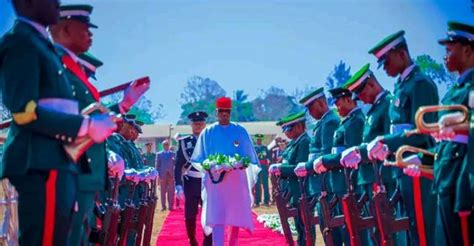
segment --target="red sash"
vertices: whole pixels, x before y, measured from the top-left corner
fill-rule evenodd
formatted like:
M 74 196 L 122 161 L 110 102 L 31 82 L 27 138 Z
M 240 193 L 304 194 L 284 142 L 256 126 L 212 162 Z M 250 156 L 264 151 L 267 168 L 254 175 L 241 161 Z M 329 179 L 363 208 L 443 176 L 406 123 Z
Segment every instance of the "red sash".
M 69 55 L 63 55 L 62 57 L 62 61 L 68 70 L 72 72 L 75 76 L 79 78 L 88 89 L 92 95 L 94 99 L 98 102 L 100 100 L 100 96 L 98 91 L 95 87 L 95 86 L 90 83 L 87 77 L 87 76 L 83 70 L 79 65 L 79 64 L 74 61 Z

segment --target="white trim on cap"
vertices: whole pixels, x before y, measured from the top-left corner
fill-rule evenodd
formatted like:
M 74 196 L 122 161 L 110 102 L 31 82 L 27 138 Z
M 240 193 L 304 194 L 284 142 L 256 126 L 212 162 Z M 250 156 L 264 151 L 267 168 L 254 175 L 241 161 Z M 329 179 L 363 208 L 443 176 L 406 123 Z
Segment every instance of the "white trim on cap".
M 324 96 L 324 92 L 320 92 L 322 93 L 319 93 L 313 96 L 307 100 L 303 103 L 304 106 L 308 106 L 308 104 L 309 104 L 315 100 L 319 98 Z
M 352 92 L 355 88 L 356 88 L 369 77 L 372 73 L 369 69 L 367 72 L 354 83 L 347 88 Z
M 287 122 L 281 125 L 282 129 L 284 127 L 298 122 L 301 121 L 305 120 L 305 117 L 304 116 L 293 120 L 289 122 Z
M 405 40 L 404 37 L 405 36 L 400 36 L 400 37 L 394 40 L 388 44 L 386 46 L 375 53 L 374 54 L 378 59 L 380 58 L 394 47 Z
M 97 67 L 93 65 L 85 60 L 80 58 L 78 58 L 79 63 L 87 68 L 93 72 L 95 72 L 97 68 Z
M 455 30 L 450 30 L 452 31 L 448 31 L 447 34 L 451 36 L 459 36 L 467 38 L 469 41 L 473 41 L 474 39 L 474 34 L 463 31 Z
M 75 16 L 86 16 L 86 17 L 90 15 L 90 12 L 83 10 L 62 10 L 64 11 L 60 11 L 60 17 Z

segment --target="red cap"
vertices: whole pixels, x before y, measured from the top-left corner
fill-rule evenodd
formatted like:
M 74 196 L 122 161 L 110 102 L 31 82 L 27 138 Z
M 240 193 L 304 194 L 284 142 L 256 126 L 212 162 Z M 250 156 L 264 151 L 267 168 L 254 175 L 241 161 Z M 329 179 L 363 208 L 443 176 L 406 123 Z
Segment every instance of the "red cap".
M 230 98 L 226 97 L 221 97 L 216 100 L 216 108 L 219 109 L 229 109 L 229 111 L 232 107 L 232 100 Z

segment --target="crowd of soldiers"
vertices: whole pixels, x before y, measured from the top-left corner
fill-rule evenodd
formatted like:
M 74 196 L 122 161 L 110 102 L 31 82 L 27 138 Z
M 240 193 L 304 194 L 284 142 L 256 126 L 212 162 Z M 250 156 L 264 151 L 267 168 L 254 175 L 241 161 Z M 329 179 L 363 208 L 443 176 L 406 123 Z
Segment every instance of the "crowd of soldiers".
M 474 227 L 472 212 L 474 199 L 473 164 L 473 125 L 471 116 L 474 100 L 474 26 L 456 22 L 448 22 L 447 37 L 438 41 L 446 50 L 445 60 L 447 71 L 459 73 L 459 78 L 448 90 L 440 102 L 436 84 L 413 63 L 403 31 L 392 34 L 375 45 L 368 53 L 375 55 L 379 67 L 383 68 L 390 77 L 398 77 L 393 93 L 383 88 L 367 64 L 354 74 L 343 86 L 329 90 L 338 114 L 328 107 L 328 101 L 323 88 L 315 90 L 300 101 L 306 108 L 308 113 L 317 121 L 311 137 L 306 134 L 305 112 L 293 114 L 277 122 L 291 141 L 283 154 L 283 163 L 270 165 L 270 170 L 277 206 L 288 243 L 294 245 L 288 225 L 288 219 L 294 217 L 298 236 L 297 245 L 315 245 L 315 225 L 319 225 L 325 245 L 473 245 Z M 358 105 L 357 99 L 372 106 L 365 115 Z
M 158 174 L 154 167 L 145 167 L 140 151 L 134 142 L 142 131 L 143 123 L 127 112 L 149 88 L 149 78 L 143 78 L 101 92 L 89 81 L 95 78 L 96 69 L 102 65 L 101 61 L 88 52 L 92 42 L 92 28 L 98 28 L 90 20 L 93 6 L 81 4 L 59 6 L 58 1 L 42 0 L 33 1 L 15 0 L 11 2 L 18 16 L 13 28 L 0 39 L 0 81 L 3 103 L 12 114 L 7 137 L 3 146 L 3 155 L 0 172 L 1 178 L 7 178 L 18 193 L 18 218 L 9 221 L 20 226 L 14 235 L 7 235 L 7 245 L 86 245 L 93 243 L 108 245 L 150 245 L 156 200 L 156 182 Z M 116 104 L 106 107 L 100 103 L 100 97 L 123 91 L 123 99 Z

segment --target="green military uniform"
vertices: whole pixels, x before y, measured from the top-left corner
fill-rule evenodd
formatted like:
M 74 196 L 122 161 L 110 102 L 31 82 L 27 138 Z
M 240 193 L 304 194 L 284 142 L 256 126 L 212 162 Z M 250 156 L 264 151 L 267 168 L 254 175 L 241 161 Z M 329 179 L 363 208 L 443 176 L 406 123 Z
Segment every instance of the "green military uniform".
M 283 157 L 283 161 L 280 167 L 281 177 L 288 179 L 288 187 L 291 194 L 291 198 L 290 203 L 296 207 L 301 194 L 298 178 L 295 176 L 294 170 L 297 164 L 303 162 L 307 162 L 309 153 L 309 143 L 310 141 L 308 136 L 305 131 L 295 139 L 292 139 L 285 150 L 285 153 Z M 296 123 L 304 122 L 305 118 L 305 112 L 291 114 L 290 115 L 282 119 L 280 123 L 285 132 L 290 130 Z M 295 219 L 296 228 L 298 235 L 297 241 L 298 245 L 305 245 L 305 237 L 304 226 L 301 219 L 298 215 Z M 308 190 L 306 190 L 307 194 Z
M 393 98 L 389 108 L 390 123 L 391 123 L 390 135 L 384 135 L 383 142 L 389 149 L 393 153 L 402 145 L 406 144 L 426 149 L 430 147 L 433 143 L 431 136 L 421 135 L 414 135 L 406 138 L 404 131 L 414 128 L 414 120 L 415 114 L 419 107 L 429 105 L 437 105 L 439 100 L 436 84 L 423 74 L 417 66 L 413 64 L 405 69 L 395 86 Z M 410 219 L 410 237 L 412 245 L 418 245 L 419 242 L 415 220 L 415 210 L 413 194 L 413 185 L 412 178 L 401 174 L 401 170 L 398 170 L 399 181 L 398 185 L 401 191 L 406 212 Z M 421 185 L 426 235 L 428 245 L 432 245 L 432 240 L 434 233 L 435 218 L 434 213 L 434 198 L 431 194 L 431 181 L 424 179 L 420 180 Z M 404 31 L 400 31 L 382 40 L 369 51 L 370 54 L 374 54 L 378 59 L 379 65 L 383 65 L 387 54 L 393 49 L 406 46 L 406 42 L 404 36 Z M 436 119 L 430 115 L 424 118 L 428 122 L 432 122 Z
M 451 141 L 442 141 L 437 145 L 434 163 L 434 169 L 433 192 L 438 195 L 438 215 L 442 220 L 445 233 L 449 245 L 463 245 L 463 240 L 461 230 L 461 222 L 457 212 L 464 211 L 472 211 L 472 200 L 469 200 L 470 196 L 470 187 L 469 180 L 466 176 L 466 170 L 462 167 L 473 163 L 464 163 L 468 154 L 468 136 L 458 135 Z M 441 102 L 444 105 L 452 105 L 459 104 L 469 107 L 469 94 L 474 88 L 474 66 L 463 72 L 456 83 L 450 87 Z M 470 40 L 471 46 L 474 42 L 470 37 L 474 36 L 474 26 L 469 26 L 461 23 L 453 22 L 448 22 L 448 26 L 449 30 L 447 39 L 439 40 L 440 44 L 455 43 L 459 43 Z M 472 215 L 471 216 L 470 222 L 471 232 L 473 231 Z M 439 117 L 447 112 L 440 112 Z M 468 37 L 463 36 L 471 34 Z
M 144 165 L 150 167 L 155 167 L 156 153 L 149 152 L 151 153 L 147 153 L 143 154 L 143 157 Z
M 347 148 L 361 144 L 365 117 L 361 109 L 356 107 L 344 118 L 343 118 L 338 127 L 334 133 L 332 154 L 322 156 L 322 162 L 324 166 L 329 167 L 339 166 L 340 164 L 341 153 Z M 329 172 L 329 181 L 332 193 L 340 198 L 347 193 L 347 188 L 345 179 L 344 170 L 338 169 Z M 334 231 L 334 238 L 339 241 L 334 242 L 337 245 L 341 245 L 343 241 L 347 245 L 349 242 L 347 231 L 343 228 L 336 228 Z M 335 88 L 329 91 L 334 99 L 336 100 L 341 97 L 352 96 L 349 90 L 341 88 Z M 342 204 L 340 201 L 333 211 L 334 216 L 342 214 Z M 349 181 L 355 184 L 356 183 L 353 179 Z M 358 176 L 350 175 L 356 177 Z
M 372 185 L 376 181 L 373 167 L 368 160 L 367 143 L 374 139 L 378 136 L 390 133 L 390 124 L 389 111 L 390 103 L 393 99 L 392 95 L 387 91 L 383 91 L 378 95 L 367 113 L 363 130 L 363 136 L 362 140 L 363 144 L 359 148 L 363 160 L 366 160 L 358 167 L 358 176 L 357 185 L 370 196 L 372 193 Z M 370 69 L 370 65 L 366 64 L 348 80 L 343 87 L 348 89 L 357 95 L 359 93 L 364 89 L 369 78 L 374 76 Z M 394 186 L 395 179 L 394 174 L 395 170 L 391 167 L 382 167 L 381 177 L 390 195 L 394 191 L 395 187 Z M 378 163 L 379 167 L 383 163 Z
M 392 99 L 392 95 L 387 91 L 382 90 L 376 97 L 371 107 L 367 113 L 363 130 L 363 136 L 362 140 L 363 144 L 358 146 L 363 160 L 368 160 L 367 147 L 367 143 L 374 139 L 378 136 L 390 133 L 390 120 L 388 115 L 390 103 Z M 371 201 L 373 192 L 373 186 L 376 181 L 376 177 L 373 162 L 365 161 L 359 164 L 358 170 L 357 185 L 360 192 L 368 195 Z M 365 88 L 369 78 L 375 78 L 370 68 L 370 64 L 366 64 L 347 81 L 343 87 L 349 89 L 356 96 Z M 380 177 L 387 192 L 390 195 L 394 193 L 396 188 L 396 181 L 394 175 L 394 168 L 390 167 L 383 167 L 381 162 L 377 162 L 377 173 L 382 168 Z M 365 206 L 364 216 L 370 215 L 375 216 L 375 214 L 371 214 L 369 206 Z M 365 245 L 369 244 L 369 234 L 364 234 L 363 240 L 365 240 L 363 244 Z
M 77 167 L 67 156 L 62 145 L 72 142 L 77 136 L 83 120 L 82 116 L 78 115 L 77 104 L 74 100 L 73 91 L 60 60 L 56 53 L 53 45 L 48 39 L 46 29 L 39 24 L 25 18 L 19 17 L 13 28 L 0 40 L 0 81 L 3 103 L 13 116 L 13 120 L 4 147 L 4 154 L 0 169 L 0 176 L 8 178 L 15 187 L 19 195 L 18 209 L 19 219 L 19 245 L 40 245 L 44 243 L 63 245 L 67 243 L 71 217 L 77 190 Z
M 270 200 L 269 187 L 268 167 L 270 163 L 270 154 L 267 147 L 263 145 L 255 145 L 254 147 L 260 162 L 261 170 L 257 181 L 255 187 L 255 205 L 259 205 L 261 201 L 261 189 L 263 189 L 264 197 L 264 204 L 268 205 Z M 263 140 L 263 134 L 256 134 L 255 137 Z
M 334 133 L 338 126 L 339 126 L 340 120 L 336 113 L 332 110 L 329 110 L 323 114 L 321 118 L 317 120 L 313 129 L 310 141 L 308 161 L 306 164 L 306 169 L 309 175 L 309 188 L 311 193 L 316 196 L 319 196 L 322 188 L 321 186 L 323 181 L 327 185 L 326 174 L 321 175 L 315 174 L 313 166 L 314 161 L 321 156 L 326 154 L 330 154 L 333 146 L 333 139 Z M 299 102 L 309 109 L 316 100 L 322 98 L 326 100 L 324 92 L 324 88 L 321 87 L 312 92 L 300 100 Z M 327 233 L 322 230 L 325 228 L 325 222 L 323 217 L 319 216 L 319 222 L 321 233 Z M 316 207 L 318 214 L 322 214 L 321 208 L 319 203 L 316 203 Z
M 84 225 L 90 225 L 89 220 L 93 213 L 92 213 L 97 193 L 105 190 L 107 185 L 107 160 L 105 143 L 92 145 L 79 160 L 80 172 L 78 176 L 78 184 L 79 190 L 77 198 L 78 206 L 78 211 L 73 215 L 73 219 L 70 240 L 71 245 L 83 245 L 88 243 L 88 228 L 84 228 Z M 74 90 L 74 97 L 78 101 L 80 111 L 88 106 L 99 101 L 100 99 L 98 92 L 94 85 L 90 82 L 88 78 L 102 62 L 89 54 L 85 54 L 80 58 L 64 47 L 58 45 L 57 50 L 66 69 L 66 74 L 69 79 Z M 97 27 L 90 22 L 89 17 L 93 8 L 89 5 L 64 5 L 60 7 L 60 21 L 65 20 L 75 20 L 79 22 L 84 23 L 92 27 Z M 117 113 L 120 113 L 117 104 L 110 108 Z M 82 11 L 85 15 L 70 14 L 73 11 Z

